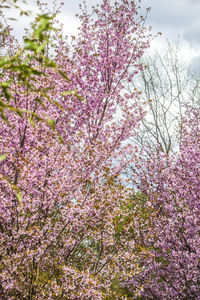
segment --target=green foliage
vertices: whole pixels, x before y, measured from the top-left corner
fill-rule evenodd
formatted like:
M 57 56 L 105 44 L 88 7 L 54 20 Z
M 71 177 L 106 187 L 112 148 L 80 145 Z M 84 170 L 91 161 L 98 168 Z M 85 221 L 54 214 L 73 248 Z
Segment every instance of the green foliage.
M 48 42 L 50 42 L 49 38 L 48 37 L 50 31 L 54 30 L 56 29 L 51 26 L 51 23 L 54 17 L 46 14 L 42 15 L 39 15 L 37 18 L 37 23 L 32 25 L 33 30 L 33 34 L 30 38 L 26 38 L 24 39 L 25 45 L 24 49 L 33 51 L 36 54 L 43 53 L 44 55 L 45 48 Z
M 35 59 L 42 63 L 44 67 L 51 67 L 55 68 L 56 66 L 55 62 L 52 61 L 47 58 L 44 53 L 45 47 L 49 41 L 48 35 L 51 30 L 55 30 L 51 25 L 54 16 L 50 16 L 46 15 L 38 15 L 36 23 L 32 24 L 33 30 L 33 35 L 29 38 L 24 38 L 24 47 L 17 52 L 14 56 L 8 57 L 10 56 L 3 57 L 0 61 L 0 79 L 6 71 L 12 72 L 17 77 L 19 84 L 20 82 L 28 88 L 31 88 L 30 80 L 39 80 L 39 78 L 37 77 L 46 76 L 44 72 L 38 70 L 32 66 L 31 62 Z M 10 92 L 11 86 L 13 79 L 10 79 L 9 81 L 1 83 L 0 96 L 0 106 L 1 116 L 5 121 L 6 119 L 4 111 L 6 110 L 10 111 L 14 111 L 14 108 L 8 104 L 12 96 Z M 17 113 L 22 115 L 27 112 L 22 109 L 16 109 Z M 40 57 L 37 56 L 40 54 Z

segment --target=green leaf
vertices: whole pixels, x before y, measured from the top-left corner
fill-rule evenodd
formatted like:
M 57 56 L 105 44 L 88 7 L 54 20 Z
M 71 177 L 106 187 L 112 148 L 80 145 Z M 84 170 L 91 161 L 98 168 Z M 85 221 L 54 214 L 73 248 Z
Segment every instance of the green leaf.
M 46 66 L 55 68 L 56 67 L 56 63 L 52 60 L 50 60 L 46 58 L 45 59 L 45 64 Z
M 17 21 L 17 19 L 12 17 L 11 17 L 7 19 L 9 19 L 9 20 L 13 21 Z
M 63 92 L 62 93 L 63 96 L 72 95 L 78 98 L 79 100 L 84 101 L 85 99 L 81 96 L 78 94 L 76 90 L 71 90 Z
M 17 191 L 16 195 L 20 204 L 22 203 L 22 197 L 20 193 L 18 192 Z
M 2 88 L 6 88 L 11 84 L 8 82 L 2 82 L 1 84 Z
M 30 117 L 28 117 L 28 119 L 32 127 L 35 128 L 35 124 L 32 118 Z
M 23 112 L 20 110 L 16 108 L 16 110 L 15 110 L 18 116 L 19 115 L 21 118 L 23 116 Z
M 59 137 L 59 141 L 63 144 L 64 144 L 64 141 L 61 135 L 57 136 Z
M 31 39 L 26 39 L 28 38 L 24 39 L 25 47 L 23 48 L 27 50 L 31 50 L 35 51 L 37 48 L 38 46 L 39 48 L 39 43 Z
M 8 92 L 8 88 L 10 84 L 10 82 L 2 82 L 1 85 L 5 98 L 9 101 L 10 97 L 11 99 L 11 94 Z
M 62 77 L 68 81 L 69 83 L 70 81 L 70 80 L 65 74 L 65 73 L 60 70 L 58 71 L 62 76 Z
M 48 30 L 54 30 L 54 28 L 50 27 L 50 23 L 53 18 L 53 16 L 50 16 L 46 14 L 42 15 L 39 15 L 38 18 L 37 28 L 36 26 L 34 29 L 33 37 L 40 40 L 41 42 L 44 38 L 43 33 Z
M 7 156 L 8 155 L 4 154 L 0 156 L 0 162 L 1 162 L 7 158 Z
M 49 119 L 48 117 L 47 121 L 49 125 L 50 125 L 53 130 L 55 130 L 55 121 L 53 119 Z
M 40 45 L 37 47 L 36 52 L 37 54 L 41 52 L 43 52 L 43 50 L 44 50 L 47 43 L 47 41 L 44 42 Z
M 8 62 L 7 58 L 2 58 L 4 59 L 0 60 L 0 67 L 2 67 Z
M 71 95 L 75 95 L 76 93 L 76 91 L 74 90 L 70 90 L 68 91 L 62 92 L 63 97 L 64 96 Z
M 4 108 L 7 106 L 6 103 L 5 103 L 2 101 L 0 101 L 0 106 Z
M 5 114 L 4 115 L 4 110 L 0 108 L 0 115 L 2 119 L 4 122 L 8 123 L 8 120 Z M 1 102 L 0 105 L 1 107 Z
M 79 94 L 75 93 L 75 95 L 79 100 L 84 101 L 85 99 L 81 96 Z

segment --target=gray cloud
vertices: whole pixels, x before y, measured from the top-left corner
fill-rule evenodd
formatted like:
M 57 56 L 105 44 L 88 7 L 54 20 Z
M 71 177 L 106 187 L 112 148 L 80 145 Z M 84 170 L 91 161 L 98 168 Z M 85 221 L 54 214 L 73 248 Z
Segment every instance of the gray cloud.
M 200 24 L 199 20 L 200 6 L 200 0 L 142 0 L 142 6 L 144 7 L 151 6 L 152 9 L 148 17 L 147 23 L 153 26 L 154 31 L 162 31 L 163 35 L 171 39 L 175 39 L 179 36 L 185 39 L 190 42 L 192 41 L 198 43 L 200 42 L 199 40 Z
M 199 22 L 195 22 L 184 32 L 183 37 L 185 39 L 189 42 L 190 42 L 192 46 L 199 46 L 200 44 L 200 24 Z
M 196 56 L 198 57 L 194 57 L 191 61 L 191 70 L 199 73 L 200 75 L 200 56 Z

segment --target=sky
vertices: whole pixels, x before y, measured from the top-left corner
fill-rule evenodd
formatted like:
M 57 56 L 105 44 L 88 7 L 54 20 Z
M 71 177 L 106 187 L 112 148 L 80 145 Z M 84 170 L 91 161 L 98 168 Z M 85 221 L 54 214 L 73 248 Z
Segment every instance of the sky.
M 179 38 L 180 42 L 180 46 L 182 49 L 182 53 L 184 58 L 191 63 L 193 68 L 200 71 L 200 0 L 143 0 L 142 2 L 144 7 L 148 5 L 151 6 L 151 11 L 147 20 L 148 24 L 151 25 L 154 31 L 155 32 L 162 31 L 162 37 L 155 39 L 154 44 L 157 48 L 162 49 L 164 46 L 167 38 L 171 42 L 176 42 Z
M 187 61 L 192 64 L 192 69 L 200 72 L 200 0 L 141 0 L 141 14 L 144 13 L 147 7 L 151 7 L 151 10 L 148 15 L 146 23 L 147 26 L 152 26 L 152 33 L 162 32 L 162 36 L 155 38 L 151 44 L 151 49 L 155 49 L 162 52 L 166 47 L 167 38 L 172 43 L 177 41 L 179 39 L 182 57 Z M 65 32 L 69 35 L 76 35 L 79 22 L 75 15 L 75 14 L 79 12 L 79 4 L 81 0 L 63 0 L 64 4 L 61 15 L 59 16 L 59 20 L 63 23 Z M 32 17 L 21 17 L 15 22 L 11 22 L 15 33 L 20 39 L 23 35 L 23 28 L 28 26 Z M 33 11 L 33 16 L 36 11 L 36 2 L 33 0 L 27 0 L 27 5 L 22 7 Z M 98 3 L 100 4 L 102 0 L 86 0 L 88 7 L 90 7 Z M 16 11 L 12 11 L 12 16 L 17 17 Z M 47 0 L 49 6 L 52 4 L 52 0 Z

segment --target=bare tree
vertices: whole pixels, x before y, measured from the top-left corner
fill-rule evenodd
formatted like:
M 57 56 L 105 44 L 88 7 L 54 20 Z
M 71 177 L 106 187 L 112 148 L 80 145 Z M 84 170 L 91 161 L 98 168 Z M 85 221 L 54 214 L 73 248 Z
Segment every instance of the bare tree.
M 197 76 L 191 72 L 190 67 L 183 60 L 180 53 L 179 44 L 177 43 L 172 44 L 168 43 L 168 47 L 164 54 L 157 52 L 152 56 L 146 57 L 142 62 L 143 68 L 142 72 L 138 74 L 137 79 L 133 82 L 127 84 L 127 89 L 129 90 L 139 89 L 142 93 L 142 97 L 146 105 L 147 114 L 143 120 L 140 132 L 132 141 L 141 148 L 147 145 L 150 145 L 156 149 L 159 147 L 162 151 L 168 154 L 171 152 L 177 151 L 181 137 L 181 127 L 183 112 L 187 103 L 194 105 L 198 101 L 200 94 L 200 82 Z

